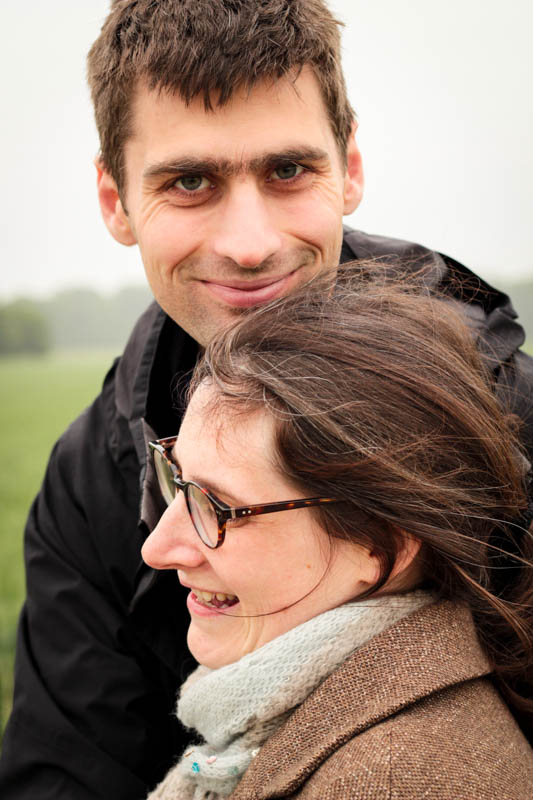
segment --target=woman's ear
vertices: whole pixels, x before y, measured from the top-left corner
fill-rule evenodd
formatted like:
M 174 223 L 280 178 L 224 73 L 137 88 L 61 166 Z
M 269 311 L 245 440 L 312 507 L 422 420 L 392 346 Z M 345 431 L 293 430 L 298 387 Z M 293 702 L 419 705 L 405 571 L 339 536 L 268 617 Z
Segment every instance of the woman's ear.
M 397 531 L 398 543 L 398 550 L 395 563 L 388 579 L 378 592 L 405 591 L 413 589 L 423 580 L 422 566 L 416 561 L 422 544 L 420 540 L 404 531 Z M 361 547 L 361 560 L 359 571 L 366 590 L 371 588 L 378 582 L 381 572 L 381 560 L 377 551 L 370 548 Z
M 399 589 L 404 590 L 413 589 L 419 584 L 423 577 L 421 565 L 417 561 L 421 546 L 421 540 L 410 534 L 404 531 L 399 531 L 398 534 L 400 546 L 398 552 L 395 564 L 386 585 L 389 588 Z

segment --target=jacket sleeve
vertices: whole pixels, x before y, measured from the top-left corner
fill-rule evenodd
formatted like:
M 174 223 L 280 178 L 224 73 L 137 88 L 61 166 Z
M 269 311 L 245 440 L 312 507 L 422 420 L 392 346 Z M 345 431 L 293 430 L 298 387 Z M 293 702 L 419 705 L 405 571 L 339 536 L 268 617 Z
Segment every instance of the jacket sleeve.
M 143 798 L 169 766 L 177 740 L 171 713 L 175 689 L 173 678 L 141 642 L 129 620 L 127 599 L 133 594 L 133 577 L 139 569 L 142 532 L 137 528 L 138 496 L 138 465 L 124 452 L 120 466 L 109 456 L 101 399 L 74 423 L 54 449 L 41 490 L 31 510 L 24 538 L 28 590 L 18 629 L 13 712 L 6 731 L 0 771 L 0 796 L 4 800 L 96 800 Z

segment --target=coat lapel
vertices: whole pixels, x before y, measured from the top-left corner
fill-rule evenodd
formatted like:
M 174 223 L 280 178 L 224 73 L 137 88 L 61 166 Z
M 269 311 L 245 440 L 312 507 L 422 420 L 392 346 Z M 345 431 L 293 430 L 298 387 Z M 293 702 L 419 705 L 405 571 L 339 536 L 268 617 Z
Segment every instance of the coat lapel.
M 422 698 L 446 687 L 489 674 L 492 670 L 477 638 L 473 622 L 469 611 L 450 602 L 442 601 L 426 607 L 404 618 L 371 640 L 352 655 L 345 663 L 323 682 L 266 743 L 231 796 L 231 800 L 245 800 L 286 796 L 294 792 L 332 752 L 354 736 Z

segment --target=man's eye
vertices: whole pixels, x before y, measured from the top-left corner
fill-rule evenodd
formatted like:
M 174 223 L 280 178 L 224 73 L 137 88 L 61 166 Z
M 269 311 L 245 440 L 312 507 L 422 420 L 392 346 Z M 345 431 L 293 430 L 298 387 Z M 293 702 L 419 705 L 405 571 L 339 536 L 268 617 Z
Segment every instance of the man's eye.
M 210 187 L 210 182 L 206 177 L 201 175 L 193 175 L 189 176 L 183 176 L 177 179 L 174 185 L 178 188 L 192 193 Z
M 300 165 L 294 163 L 290 163 L 277 167 L 271 174 L 271 180 L 289 180 L 298 176 L 304 171 L 304 167 Z

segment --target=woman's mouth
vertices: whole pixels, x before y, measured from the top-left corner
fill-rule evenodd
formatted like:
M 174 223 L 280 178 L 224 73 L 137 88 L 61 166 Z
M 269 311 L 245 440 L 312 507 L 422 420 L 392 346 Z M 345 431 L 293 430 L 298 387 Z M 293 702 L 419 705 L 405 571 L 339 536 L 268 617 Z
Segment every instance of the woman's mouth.
M 232 607 L 239 602 L 238 596 L 218 592 L 214 593 L 206 591 L 196 590 L 191 590 L 192 598 L 205 607 L 221 610 Z

